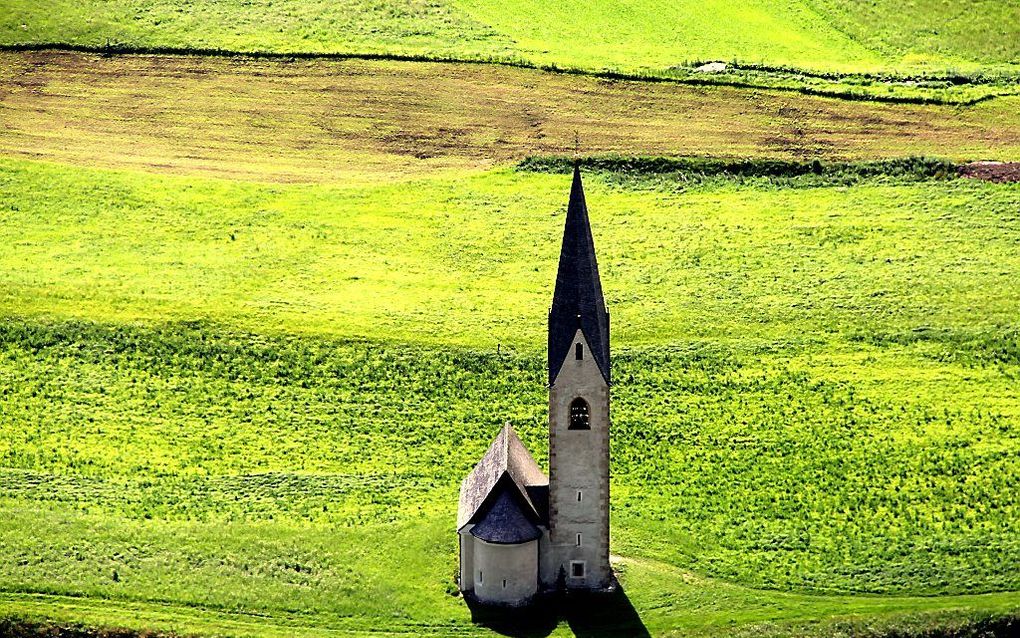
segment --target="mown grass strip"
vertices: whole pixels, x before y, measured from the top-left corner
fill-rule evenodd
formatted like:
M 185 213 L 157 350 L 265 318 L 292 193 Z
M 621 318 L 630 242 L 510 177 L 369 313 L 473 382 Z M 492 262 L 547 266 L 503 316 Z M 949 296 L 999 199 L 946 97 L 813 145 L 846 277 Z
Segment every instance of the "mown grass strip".
M 937 154 L 955 160 L 1020 158 L 1020 122 L 1014 116 L 1015 96 L 970 108 L 849 102 L 777 92 L 653 84 L 541 73 L 535 70 L 469 65 L 356 60 L 338 61 L 293 61 L 181 56 L 105 56 L 51 52 L 0 53 L 0 77 L 6 89 L 0 97 L 0 154 L 83 165 L 140 168 L 148 171 L 198 173 L 255 181 L 393 182 L 402 178 L 488 167 L 537 155 L 564 155 L 579 141 L 587 155 L 700 156 L 794 160 L 848 161 Z
M 990 93 L 974 97 L 946 95 L 934 90 L 929 94 L 921 93 L 923 87 L 910 95 L 891 94 L 870 90 L 864 84 L 850 89 L 840 84 L 847 80 L 873 80 L 882 83 L 901 83 L 914 81 L 914 75 L 874 74 L 806 73 L 787 67 L 771 67 L 764 65 L 734 65 L 734 70 L 753 70 L 794 76 L 799 75 L 832 81 L 836 85 L 828 87 L 806 86 L 773 81 L 756 81 L 725 75 L 692 75 L 689 69 L 675 67 L 667 71 L 629 72 L 614 70 L 596 70 L 553 63 L 542 64 L 515 57 L 503 56 L 447 56 L 431 54 L 416 54 L 356 52 L 333 53 L 297 51 L 287 52 L 251 50 L 233 50 L 197 47 L 135 46 L 114 44 L 102 45 L 89 45 L 48 42 L 49 43 L 0 44 L 0 51 L 15 52 L 34 52 L 57 51 L 106 55 L 151 55 L 262 59 L 269 60 L 320 60 L 335 61 L 356 60 L 494 65 L 610 80 L 656 83 L 668 83 L 698 87 L 721 87 L 788 92 L 842 100 L 895 104 L 973 106 L 999 97 L 999 93 Z M 932 82 L 944 81 L 954 85 L 1003 85 L 1002 77 L 991 74 L 977 73 L 971 76 L 952 75 L 948 76 L 924 75 L 925 81 Z M 1005 88 L 1001 94 L 1011 95 L 1016 92 Z
M 42 601 L 27 601 L 26 607 L 35 613 L 14 612 L 0 619 L 0 638 L 174 638 L 182 634 L 158 627 L 174 626 L 196 636 L 278 636 L 309 638 L 323 636 L 374 636 L 380 638 L 410 634 L 452 636 L 493 635 L 486 629 L 491 629 L 498 635 L 571 635 L 556 630 L 555 624 L 521 610 L 512 614 L 491 612 L 499 621 L 473 627 L 452 625 L 411 625 L 403 628 L 396 622 L 381 623 L 373 629 L 341 629 L 325 626 L 283 625 L 279 619 L 260 617 L 226 617 L 156 606 L 151 610 L 114 608 L 100 615 L 87 603 L 77 605 L 91 623 L 57 619 L 75 613 L 67 610 L 46 620 Z M 860 618 L 850 621 L 821 620 L 815 623 L 758 623 L 749 627 L 733 624 L 725 634 L 739 638 L 805 638 L 811 636 L 825 636 L 829 638 L 1009 638 L 1017 634 L 1020 618 L 1009 613 L 983 611 L 955 616 L 947 613 L 900 614 L 891 618 Z M 636 635 L 633 630 L 623 635 L 611 619 L 603 629 L 598 621 L 590 618 L 583 626 L 583 635 L 592 638 L 607 638 L 625 635 Z M 666 625 L 655 627 L 657 635 L 676 636 L 716 635 L 709 631 L 685 630 L 681 635 Z M 603 604 L 601 614 L 589 608 L 577 611 L 597 618 L 614 611 Z M 170 620 L 173 613 L 181 614 L 182 618 Z M 124 618 L 122 626 L 114 625 L 118 618 Z

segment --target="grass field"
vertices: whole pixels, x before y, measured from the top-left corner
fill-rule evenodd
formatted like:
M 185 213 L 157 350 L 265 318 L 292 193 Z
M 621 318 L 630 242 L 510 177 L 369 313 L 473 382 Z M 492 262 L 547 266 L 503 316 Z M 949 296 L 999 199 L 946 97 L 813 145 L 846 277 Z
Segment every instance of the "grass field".
M 563 176 L 501 170 L 366 186 L 268 185 L 84 169 L 6 160 L 3 175 L 6 200 L 1 309 L 97 319 L 223 318 L 256 332 L 268 327 L 350 336 L 439 341 L 464 345 L 541 343 L 561 224 Z M 868 183 L 854 187 L 798 188 L 718 186 L 639 180 L 591 188 L 609 217 L 602 219 L 600 253 L 613 307 L 623 318 L 614 334 L 628 343 L 738 335 L 763 340 L 829 331 L 847 321 L 866 331 L 868 316 L 894 332 L 934 322 L 934 328 L 971 324 L 976 304 L 986 325 L 1008 325 L 1018 310 L 1011 286 L 1017 254 L 1010 224 L 1016 221 L 1017 187 L 958 180 L 900 184 Z M 956 246 L 964 240 L 982 248 L 973 255 L 959 253 Z M 802 310 L 818 306 L 828 310 L 820 315 Z
M 184 3 L 173 0 L 116 0 L 96 2 L 5 0 L 0 17 L 0 43 L 65 43 L 103 46 L 111 43 L 139 47 L 211 48 L 248 51 L 390 53 L 521 60 L 581 68 L 660 72 L 671 67 L 709 59 L 843 71 L 980 69 L 1016 65 L 1020 54 L 1020 11 L 1014 3 L 985 1 L 965 4 L 923 0 L 906 5 L 892 0 L 848 4 L 826 0 L 723 2 L 637 0 L 615 3 L 593 3 L 570 0 L 551 4 L 525 0 L 459 0 L 382 2 L 375 0 L 276 2 L 268 0 L 206 0 Z
M 452 529 L 457 485 L 504 419 L 511 419 L 540 460 L 544 454 L 543 336 L 568 177 L 504 169 L 427 173 L 382 183 L 268 184 L 6 159 L 0 162 L 0 244 L 0 407 L 0 510 L 0 615 L 233 635 L 356 633 L 485 634 L 452 591 L 456 559 Z M 587 184 L 605 286 L 614 317 L 613 552 L 636 617 L 654 635 L 822 634 L 909 630 L 1015 611 L 1020 603 L 1017 482 L 1018 356 L 1016 277 L 1020 271 L 1017 187 L 956 179 L 873 178 L 850 187 L 824 178 L 687 180 L 682 176 L 590 174 Z M 540 632 L 578 633 L 568 621 Z
M 959 178 L 949 161 L 1020 160 L 1020 10 L 1015 3 L 718 1 L 528 2 L 521 0 L 243 0 L 111 0 L 95 2 L 0 0 L 0 638 L 49 635 L 73 627 L 113 627 L 201 636 L 455 636 L 914 637 L 1013 635 L 1020 610 L 1020 186 Z M 545 327 L 569 182 L 561 164 L 575 152 L 588 158 L 586 184 L 604 287 L 613 314 L 612 555 L 626 595 L 594 606 L 583 599 L 523 630 L 474 617 L 457 592 L 454 523 L 458 484 L 507 419 L 546 466 Z M 362 55 L 355 59 L 215 55 L 215 51 Z M 727 73 L 705 77 L 690 67 L 711 58 L 736 62 Z M 100 49 L 89 53 L 13 50 L 39 44 Z M 741 160 L 764 175 L 719 170 L 720 160 Z M 111 56 L 109 47 L 176 50 Z
M 1020 22 L 1020 6 L 1003 3 L 979 2 L 970 4 L 929 1 L 899 3 L 889 2 L 838 2 L 834 0 L 809 0 L 809 4 L 829 21 L 829 25 L 871 50 L 895 58 L 907 66 L 921 61 L 938 63 L 940 58 L 979 60 L 986 62 L 1016 64 L 1020 57 L 1020 41 L 1012 32 Z

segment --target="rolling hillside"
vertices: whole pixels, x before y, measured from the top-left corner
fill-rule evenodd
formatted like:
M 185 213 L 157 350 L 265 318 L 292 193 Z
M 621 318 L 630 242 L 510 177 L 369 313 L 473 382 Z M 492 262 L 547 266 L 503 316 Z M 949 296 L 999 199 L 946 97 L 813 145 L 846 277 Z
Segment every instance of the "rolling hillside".
M 543 449 L 542 315 L 548 299 L 567 176 L 500 169 L 371 185 L 259 184 L 4 160 L 0 178 L 6 204 L 2 261 L 3 348 L 0 383 L 5 409 L 0 461 L 5 490 L 0 609 L 16 617 L 91 619 L 102 625 L 150 626 L 148 620 L 173 613 L 160 627 L 231 635 L 269 635 L 273 622 L 304 632 L 406 631 L 484 633 L 450 589 L 456 563 L 451 521 L 459 479 L 506 417 L 516 423 L 540 457 Z M 1014 485 L 1020 477 L 1012 452 L 1018 397 L 1016 188 L 958 179 L 865 178 L 848 183 L 826 177 L 688 180 L 685 176 L 590 175 L 589 191 L 615 327 L 614 553 L 638 619 L 654 635 L 708 635 L 763 624 L 781 634 L 818 619 L 914 628 L 1010 611 L 1019 605 Z M 268 634 L 250 624 L 252 613 L 266 617 Z M 90 600 L 111 600 L 102 612 Z
M 6 0 L 0 16 L 0 43 L 64 43 L 102 47 L 110 44 L 137 47 L 206 48 L 245 51 L 371 53 L 509 59 L 579 68 L 656 72 L 706 59 L 846 72 L 859 71 L 973 70 L 1017 65 L 1020 54 L 1020 8 L 1009 2 L 952 3 L 933 0 L 905 3 L 883 0 L 864 4 L 806 0 L 791 3 L 761 0 L 738 3 L 652 0 L 600 3 L 571 0 L 541 4 L 530 0 L 461 0 L 380 2 L 375 0 L 276 2 L 272 0 L 201 0 L 184 4 L 171 0 L 116 0 L 97 2 Z
M 0 599 L 0 637 L 104 635 L 305 636 L 463 636 L 888 637 L 1012 635 L 1020 609 L 1020 185 L 962 178 L 955 162 L 1020 159 L 1020 11 L 1015 3 L 871 2 L 558 2 L 466 0 L 198 0 L 0 1 Z M 625 593 L 596 608 L 575 600 L 562 615 L 515 627 L 472 614 L 457 593 L 454 521 L 458 483 L 508 418 L 545 466 L 545 324 L 569 183 L 564 167 L 581 155 L 603 282 L 613 316 L 612 560 Z M 694 61 L 737 60 L 739 69 L 709 77 L 691 71 Z

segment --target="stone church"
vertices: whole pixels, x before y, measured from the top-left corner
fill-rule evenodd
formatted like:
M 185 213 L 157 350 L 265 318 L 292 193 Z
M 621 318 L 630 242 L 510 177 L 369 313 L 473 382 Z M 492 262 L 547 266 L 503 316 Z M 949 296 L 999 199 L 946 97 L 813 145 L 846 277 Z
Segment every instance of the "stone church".
M 575 166 L 548 328 L 549 414 L 549 477 L 545 476 L 508 422 L 479 462 L 461 484 L 457 526 L 460 552 L 459 586 L 462 592 L 480 602 L 505 605 L 525 605 L 540 592 L 560 589 L 597 591 L 612 588 L 614 581 L 609 562 L 609 395 L 610 373 L 609 316 L 603 296 L 580 173 Z

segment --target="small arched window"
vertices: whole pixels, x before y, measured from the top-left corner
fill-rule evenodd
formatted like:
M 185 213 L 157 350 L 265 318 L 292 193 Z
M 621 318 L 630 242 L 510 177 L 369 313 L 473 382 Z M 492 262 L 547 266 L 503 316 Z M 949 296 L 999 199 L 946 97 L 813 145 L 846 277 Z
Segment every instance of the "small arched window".
M 570 405 L 570 412 L 568 429 L 573 430 L 586 430 L 590 429 L 589 418 L 590 420 L 590 412 L 588 403 L 582 398 L 578 397 Z

